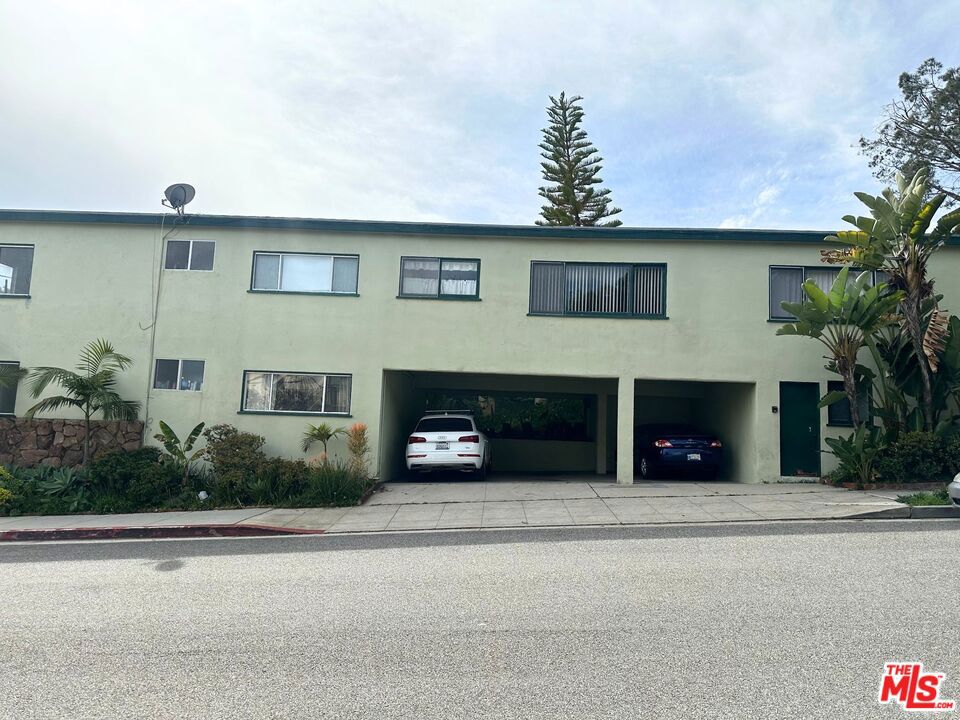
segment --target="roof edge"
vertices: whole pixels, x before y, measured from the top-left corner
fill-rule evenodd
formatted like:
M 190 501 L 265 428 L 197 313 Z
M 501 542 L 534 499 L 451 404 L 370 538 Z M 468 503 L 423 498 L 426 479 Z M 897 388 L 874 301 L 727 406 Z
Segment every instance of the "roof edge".
M 745 242 L 821 244 L 826 236 L 836 231 L 713 228 L 561 227 L 459 223 L 362 220 L 202 214 L 187 214 L 182 224 L 192 227 L 248 229 L 302 230 L 355 233 L 435 235 L 477 237 L 519 237 L 533 239 L 571 239 L 590 238 L 616 240 L 663 240 L 701 242 Z M 164 213 L 0 209 L 0 222 L 63 223 L 156 226 L 167 223 L 175 216 Z M 949 240 L 951 245 L 960 243 L 960 236 Z

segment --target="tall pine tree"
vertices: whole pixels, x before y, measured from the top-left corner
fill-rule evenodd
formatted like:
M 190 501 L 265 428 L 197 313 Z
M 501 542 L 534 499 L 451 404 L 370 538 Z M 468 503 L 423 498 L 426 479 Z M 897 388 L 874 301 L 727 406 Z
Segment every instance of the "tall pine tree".
M 594 226 L 617 227 L 623 223 L 617 219 L 603 221 L 604 219 L 619 213 L 621 209 L 611 205 L 610 190 L 598 187 L 603 180 L 596 176 L 601 169 L 602 158 L 596 155 L 598 151 L 587 138 L 586 132 L 580 127 L 584 112 L 579 103 L 581 96 L 566 97 L 562 91 L 558 99 L 550 96 L 551 105 L 547 108 L 549 127 L 542 130 L 544 140 L 539 145 L 545 162 L 541 162 L 542 176 L 550 185 L 540 187 L 538 194 L 549 202 L 541 208 L 542 219 L 535 222 L 541 226 Z

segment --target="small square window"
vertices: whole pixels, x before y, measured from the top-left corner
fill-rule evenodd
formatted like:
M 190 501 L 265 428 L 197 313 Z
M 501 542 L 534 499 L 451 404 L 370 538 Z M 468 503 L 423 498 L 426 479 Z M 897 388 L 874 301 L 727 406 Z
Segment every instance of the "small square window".
M 190 269 L 196 271 L 212 271 L 214 261 L 215 243 L 211 241 L 193 241 L 190 263 Z
M 154 389 L 197 391 L 202 389 L 205 365 L 204 361 L 167 359 L 156 359 Z
M 34 246 L 0 246 L 0 295 L 9 295 L 28 296 L 30 292 L 34 251 Z
M 215 242 L 211 241 L 177 240 L 167 240 L 164 268 L 170 270 L 212 271 L 213 267 L 215 251 Z
M 165 269 L 189 269 L 190 241 L 170 240 L 167 243 Z
M 828 425 L 832 426 L 851 427 L 853 422 L 849 401 L 846 397 L 827 406 L 828 414 Z M 868 387 L 860 387 L 857 392 L 860 418 L 862 422 L 870 418 L 871 406 Z M 828 392 L 844 392 L 844 383 L 840 381 L 828 381 Z

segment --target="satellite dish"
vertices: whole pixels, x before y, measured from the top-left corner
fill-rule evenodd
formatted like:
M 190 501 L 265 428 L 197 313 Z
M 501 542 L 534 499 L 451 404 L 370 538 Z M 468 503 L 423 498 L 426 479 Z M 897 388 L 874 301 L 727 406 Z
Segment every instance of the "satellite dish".
M 196 192 L 194 186 L 184 183 L 179 183 L 170 186 L 164 191 L 165 198 L 162 202 L 164 205 L 173 209 L 180 215 L 183 215 L 183 208 L 194 199 Z

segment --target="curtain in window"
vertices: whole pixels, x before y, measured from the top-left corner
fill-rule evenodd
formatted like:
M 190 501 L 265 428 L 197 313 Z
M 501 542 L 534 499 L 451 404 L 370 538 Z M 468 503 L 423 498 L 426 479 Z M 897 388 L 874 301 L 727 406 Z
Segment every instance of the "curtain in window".
M 333 261 L 333 269 L 332 292 L 356 293 L 358 284 L 358 273 L 359 257 L 335 257 Z
M 830 268 L 808 268 L 805 272 L 805 279 L 810 279 L 822 290 L 826 293 L 830 291 L 841 269 L 838 267 Z M 854 281 L 857 275 L 852 269 L 848 277 L 848 284 Z
M 285 291 L 304 292 L 332 292 L 333 258 L 329 256 L 297 255 L 282 255 L 280 288 Z
M 635 270 L 635 303 L 634 310 L 637 314 L 650 315 L 665 315 L 663 287 L 663 280 L 664 268 L 659 266 L 638 266 Z
M 476 296 L 478 292 L 478 263 L 474 261 L 444 260 L 442 264 L 440 278 L 440 294 L 447 295 Z
M 437 296 L 439 291 L 440 263 L 438 259 L 420 258 L 404 258 L 401 270 L 401 295 Z
M 255 254 L 254 268 L 253 289 L 266 290 L 279 290 L 280 256 L 275 254 Z
M 531 269 L 530 305 L 529 311 L 533 313 L 552 314 L 562 314 L 564 310 L 564 267 L 563 263 L 538 262 L 532 262 Z
M 569 264 L 566 269 L 567 311 L 573 313 L 597 313 L 612 314 L 632 312 L 630 296 L 630 267 L 618 265 L 577 265 Z
M 802 288 L 804 273 L 802 268 L 786 268 L 770 267 L 769 318 L 793 319 L 793 315 L 782 309 L 781 302 L 801 302 L 804 295 Z
M 249 372 L 246 376 L 244 399 L 244 409 L 254 411 L 268 411 L 273 409 L 272 404 L 273 375 L 269 373 Z
M 352 378 L 348 376 L 326 376 L 326 383 L 324 405 L 324 412 L 331 413 L 349 413 L 350 408 L 351 390 L 351 382 Z

